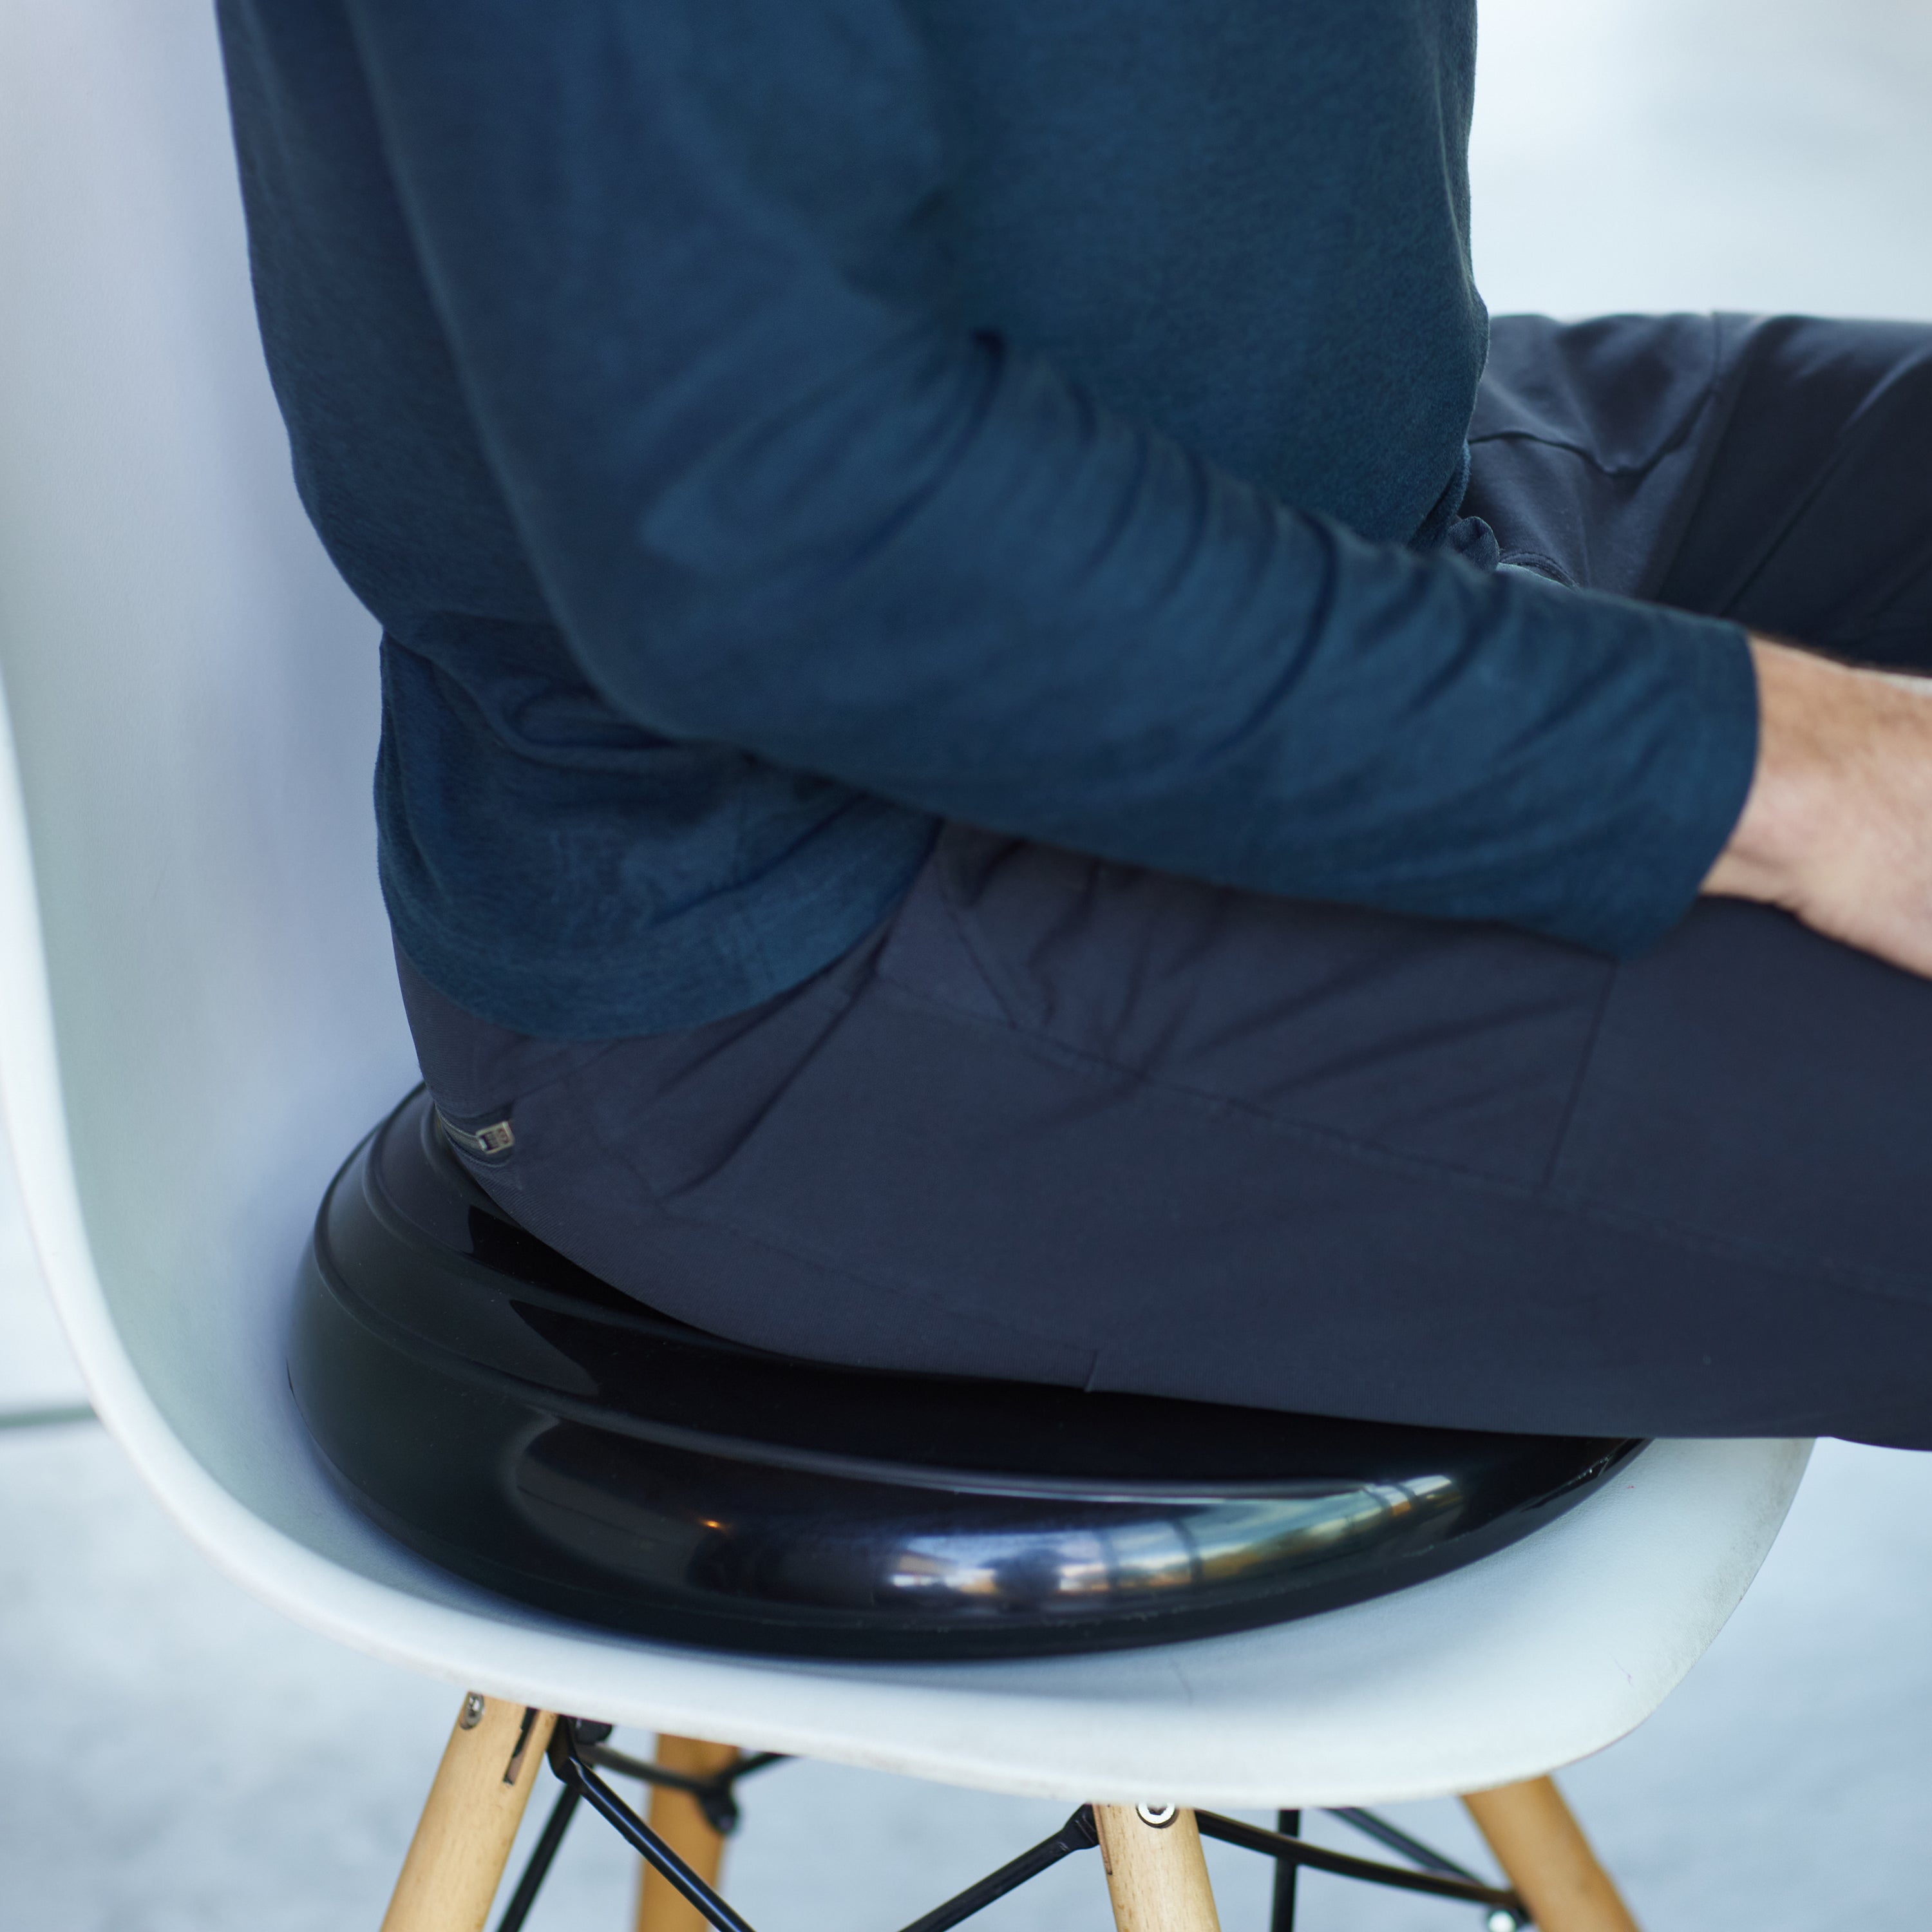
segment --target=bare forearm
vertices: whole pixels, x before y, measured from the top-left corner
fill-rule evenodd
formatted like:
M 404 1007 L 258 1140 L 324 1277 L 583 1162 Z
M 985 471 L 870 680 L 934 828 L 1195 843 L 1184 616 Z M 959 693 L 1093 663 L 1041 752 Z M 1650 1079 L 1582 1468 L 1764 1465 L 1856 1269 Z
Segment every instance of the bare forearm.
M 1753 640 L 1761 710 L 1760 748 L 1754 781 L 1736 829 L 1705 883 L 1705 892 L 1780 905 L 1820 931 L 1912 971 L 1932 976 L 1932 682 L 1844 664 L 1766 640 Z

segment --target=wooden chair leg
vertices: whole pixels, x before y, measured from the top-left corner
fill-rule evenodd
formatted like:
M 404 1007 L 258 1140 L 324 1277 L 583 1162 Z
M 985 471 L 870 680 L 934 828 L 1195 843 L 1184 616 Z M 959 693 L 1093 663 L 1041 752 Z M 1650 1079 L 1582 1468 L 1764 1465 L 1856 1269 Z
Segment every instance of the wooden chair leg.
M 1552 1780 L 1542 1778 L 1466 1796 L 1462 1801 L 1515 1889 L 1526 1903 L 1541 1932 L 1639 1932 L 1635 1922 L 1600 1864 Z
M 688 1794 L 655 1786 L 650 1796 L 647 1822 L 696 1873 L 715 1887 L 721 1870 L 724 1842 Z M 660 1875 L 642 1862 L 636 1922 L 637 1932 L 708 1932 L 707 1921 Z M 656 1762 L 665 1768 L 699 1778 L 708 1777 L 730 1765 L 739 1755 L 736 1747 L 662 1735 L 657 1742 Z
M 382 1924 L 382 1932 L 482 1932 L 554 1726 L 555 1714 L 472 1694 L 466 1697 L 443 1755 Z
M 1218 1918 L 1194 1814 L 1189 1809 L 1096 1804 L 1094 1809 L 1118 1932 L 1219 1932 Z

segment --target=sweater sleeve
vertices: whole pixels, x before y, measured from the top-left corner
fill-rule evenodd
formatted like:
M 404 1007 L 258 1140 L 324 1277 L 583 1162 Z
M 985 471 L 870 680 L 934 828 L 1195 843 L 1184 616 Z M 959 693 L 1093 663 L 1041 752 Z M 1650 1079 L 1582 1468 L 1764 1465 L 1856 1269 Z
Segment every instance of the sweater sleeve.
M 1376 543 L 1270 498 L 1088 395 L 1052 366 L 956 314 L 934 214 L 946 191 L 946 155 L 920 40 L 895 0 L 350 0 L 384 146 L 470 406 L 546 594 L 586 674 L 620 711 L 668 736 L 724 743 L 932 813 L 1249 889 L 1513 924 L 1614 952 L 1639 949 L 1682 916 L 1741 809 L 1755 755 L 1756 696 L 1745 638 L 1736 627 Z

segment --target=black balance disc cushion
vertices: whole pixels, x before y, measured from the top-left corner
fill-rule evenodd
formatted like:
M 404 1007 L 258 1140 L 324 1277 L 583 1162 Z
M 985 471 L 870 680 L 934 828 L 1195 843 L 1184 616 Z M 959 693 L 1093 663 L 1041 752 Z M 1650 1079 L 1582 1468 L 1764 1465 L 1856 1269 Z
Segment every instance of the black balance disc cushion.
M 346 1162 L 324 1200 L 304 1273 L 289 1366 L 296 1399 L 330 1465 L 364 1510 L 436 1563 L 522 1602 L 604 1627 L 720 1649 L 884 1659 L 1013 1656 L 1144 1644 L 1253 1627 L 1362 1600 L 1457 1567 L 1522 1537 L 1568 1508 L 1641 1446 L 1634 1442 L 1508 1436 L 1402 1428 L 1057 1388 L 841 1370 L 725 1342 L 663 1316 L 584 1272 L 510 1222 L 461 1169 L 421 1092 L 406 1101 Z

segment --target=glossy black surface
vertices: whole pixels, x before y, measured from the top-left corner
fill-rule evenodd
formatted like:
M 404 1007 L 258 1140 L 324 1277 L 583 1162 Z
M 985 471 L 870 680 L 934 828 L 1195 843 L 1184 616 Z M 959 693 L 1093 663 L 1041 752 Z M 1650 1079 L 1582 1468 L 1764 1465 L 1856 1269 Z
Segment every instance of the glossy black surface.
M 346 1163 L 325 1198 L 304 1276 L 290 1361 L 292 1387 L 314 1436 L 350 1493 L 393 1532 L 437 1562 L 520 1600 L 590 1622 L 718 1648 L 890 1658 L 1024 1654 L 1150 1642 L 1257 1625 L 1382 1594 L 1498 1549 L 1562 1512 L 1633 1452 L 1637 1444 L 1414 1430 L 1059 1388 L 836 1369 L 742 1348 L 669 1320 L 580 1270 L 506 1219 L 449 1154 L 422 1094 L 407 1100 Z

